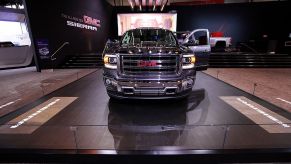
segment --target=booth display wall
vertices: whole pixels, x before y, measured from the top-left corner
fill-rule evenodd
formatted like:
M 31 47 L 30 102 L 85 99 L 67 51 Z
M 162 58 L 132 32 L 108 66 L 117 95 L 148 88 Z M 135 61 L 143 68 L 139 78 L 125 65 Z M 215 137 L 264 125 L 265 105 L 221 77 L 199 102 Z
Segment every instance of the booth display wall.
M 26 0 L 29 18 L 30 18 L 32 33 L 36 47 L 38 47 L 37 42 L 45 43 L 49 51 L 39 55 L 41 68 L 47 68 L 51 66 L 51 63 L 49 59 L 50 55 L 55 51 L 65 42 L 69 42 L 70 44 L 64 47 L 58 55 L 57 60 L 55 64 L 61 63 L 65 55 L 72 55 L 88 53 L 101 53 L 109 36 L 111 20 L 112 6 L 105 1 L 97 0 L 60 0 L 44 0 L 40 1 L 32 0 Z M 86 17 L 87 21 L 84 21 L 84 17 Z
M 165 12 L 174 11 L 178 12 L 177 23 L 177 31 L 186 31 L 201 28 L 208 28 L 211 32 L 222 31 L 226 37 L 232 37 L 232 42 L 234 45 L 238 42 L 244 42 L 253 39 L 261 39 L 263 35 L 267 34 L 269 39 L 276 39 L 281 40 L 288 39 L 289 33 L 291 33 L 290 26 L 287 22 L 289 21 L 289 15 L 291 15 L 290 2 L 286 1 L 287 2 L 271 2 L 255 3 L 221 4 L 204 5 L 186 6 L 167 6 Z M 127 7 L 118 7 L 117 13 L 129 13 L 133 12 Z M 116 20 L 116 13 L 114 16 Z M 113 21 L 114 24 L 117 21 Z M 117 29 L 112 31 L 117 31 Z M 117 36 L 116 32 L 115 36 Z
M 285 23 L 289 19 L 288 17 L 291 13 L 289 7 L 289 2 L 266 2 L 262 3 L 253 3 L 233 4 L 219 5 L 197 6 L 195 8 L 187 7 L 180 7 L 178 10 L 178 29 L 183 31 L 184 30 L 188 30 L 194 27 L 197 28 L 208 28 L 212 32 L 219 31 L 224 33 L 226 37 L 232 37 L 232 41 L 235 46 L 237 42 L 247 42 L 250 40 L 262 40 L 264 35 L 270 40 L 280 40 L 282 41 L 287 38 L 290 32 L 290 26 Z

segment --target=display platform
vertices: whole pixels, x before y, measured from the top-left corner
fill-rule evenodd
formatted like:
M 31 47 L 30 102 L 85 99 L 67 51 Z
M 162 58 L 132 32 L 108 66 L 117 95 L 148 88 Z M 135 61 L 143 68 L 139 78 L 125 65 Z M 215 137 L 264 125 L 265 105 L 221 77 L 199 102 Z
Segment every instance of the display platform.
M 167 159 L 170 163 L 179 161 L 190 162 L 194 160 L 205 161 L 235 162 L 240 161 L 246 162 L 250 161 L 255 162 L 285 161 L 290 160 L 291 152 L 291 114 L 271 104 L 200 72 L 197 75 L 196 83 L 191 94 L 187 99 L 179 100 L 154 100 L 124 101 L 110 100 L 106 93 L 102 79 L 102 69 L 32 103 L 9 115 L 0 119 L 0 153 L 2 161 L 11 161 L 15 162 L 22 161 L 38 162 L 42 161 L 51 162 L 72 162 L 76 160 L 88 161 L 95 160 L 110 161 L 117 158 L 121 162 L 132 160 L 160 160 Z

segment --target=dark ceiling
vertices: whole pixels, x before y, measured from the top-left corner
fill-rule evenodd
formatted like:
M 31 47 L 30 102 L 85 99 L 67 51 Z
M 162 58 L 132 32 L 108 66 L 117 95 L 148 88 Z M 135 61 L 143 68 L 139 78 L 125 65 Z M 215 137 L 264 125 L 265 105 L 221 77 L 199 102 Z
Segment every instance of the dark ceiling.
M 22 5 L 23 4 L 22 0 L 0 0 L 0 6 L 15 5 Z
M 143 6 L 151 6 L 155 5 L 160 6 L 166 3 L 166 5 L 196 5 L 215 4 L 234 3 L 241 3 L 260 2 L 279 1 L 285 1 L 283 0 L 106 0 L 113 6 L 129 6 L 133 5 L 134 6 L 139 6 L 140 4 Z

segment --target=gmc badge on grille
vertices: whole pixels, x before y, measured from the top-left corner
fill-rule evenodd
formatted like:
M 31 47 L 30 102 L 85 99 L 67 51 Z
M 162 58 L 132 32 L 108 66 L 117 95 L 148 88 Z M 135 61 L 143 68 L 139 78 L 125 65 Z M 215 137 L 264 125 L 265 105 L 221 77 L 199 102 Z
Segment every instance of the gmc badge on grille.
M 157 62 L 155 61 L 146 61 L 140 60 L 142 61 L 138 61 L 137 64 L 138 67 L 156 67 L 157 66 Z

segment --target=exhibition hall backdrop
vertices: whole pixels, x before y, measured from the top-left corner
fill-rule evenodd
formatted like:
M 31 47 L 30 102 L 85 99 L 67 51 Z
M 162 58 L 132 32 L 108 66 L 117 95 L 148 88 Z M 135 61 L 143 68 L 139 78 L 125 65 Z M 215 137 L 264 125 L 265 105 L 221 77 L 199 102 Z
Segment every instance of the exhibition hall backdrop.
M 57 64 L 61 62 L 65 55 L 73 55 L 87 53 L 94 53 L 101 52 L 103 49 L 107 39 L 111 33 L 110 29 L 111 20 L 112 16 L 111 15 L 113 7 L 104 0 L 30 0 L 26 0 L 28 12 L 30 20 L 32 32 L 38 55 L 41 59 L 41 67 L 43 68 L 50 67 L 50 63 L 48 57 L 55 51 L 65 42 L 71 43 L 63 48 L 57 58 Z M 48 53 L 39 54 L 38 49 L 47 48 L 50 52 Z
M 264 35 L 268 35 L 269 39 L 286 39 L 289 35 L 291 27 L 289 23 L 289 15 L 291 15 L 290 2 L 286 1 L 287 2 L 273 2 L 251 3 L 216 4 L 210 5 L 179 6 L 172 6 L 166 7 L 164 12 L 178 12 L 177 21 L 177 31 L 187 31 L 199 28 L 207 28 L 212 32 L 221 31 L 228 37 L 232 37 L 234 45 L 237 42 L 244 42 L 253 39 L 260 39 Z M 134 12 L 128 7 L 118 7 L 113 15 L 112 20 L 116 19 L 116 13 L 129 13 Z M 116 24 L 113 25 L 115 34 L 117 37 L 117 26 L 116 21 L 111 21 Z
M 35 0 L 26 0 L 34 41 L 38 50 L 41 49 L 41 54 L 38 55 L 42 58 L 41 67 L 43 68 L 51 66 L 46 58 L 52 54 L 59 46 L 65 42 L 71 43 L 62 50 L 57 62 L 61 63 L 65 55 L 72 55 L 90 53 L 101 53 L 108 38 L 114 39 L 118 38 L 117 13 L 135 13 L 140 11 L 132 11 L 129 6 L 119 7 L 112 6 L 104 0 L 43 0 L 39 1 Z M 164 12 L 175 12 L 178 14 L 177 19 L 177 31 L 190 31 L 197 28 L 207 28 L 212 32 L 219 31 L 223 32 L 225 36 L 232 37 L 232 42 L 235 46 L 237 42 L 248 42 L 251 40 L 259 40 L 266 36 L 268 40 L 272 39 L 282 41 L 288 38 L 291 32 L 290 29 L 289 16 L 291 15 L 290 2 L 286 1 L 284 2 L 243 3 L 229 4 L 197 5 L 193 6 L 167 6 Z M 148 11 L 141 11 L 143 13 Z M 48 49 L 49 53 L 45 50 Z

